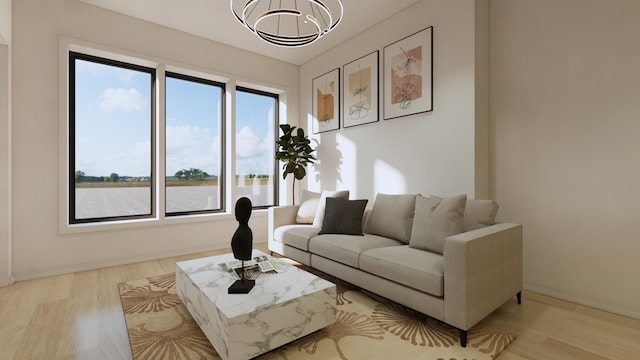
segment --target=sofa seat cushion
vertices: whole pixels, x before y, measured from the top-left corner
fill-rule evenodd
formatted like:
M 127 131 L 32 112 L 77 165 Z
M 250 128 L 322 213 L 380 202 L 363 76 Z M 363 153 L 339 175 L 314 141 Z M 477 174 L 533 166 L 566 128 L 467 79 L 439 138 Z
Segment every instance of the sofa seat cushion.
M 360 255 L 360 269 L 367 272 L 430 294 L 436 296 L 444 296 L 444 256 L 428 251 L 412 248 L 408 245 L 385 248 L 378 248 L 366 251 Z
M 321 228 L 310 225 L 295 224 L 293 225 L 286 225 L 278 227 L 274 231 L 274 240 L 279 241 L 285 244 L 305 251 L 309 251 L 309 239 L 317 235 Z
M 387 247 L 404 245 L 404 243 L 388 238 L 375 235 L 367 234 L 360 236 L 336 234 L 324 234 L 313 238 L 309 242 L 309 251 L 317 255 L 357 268 L 359 263 L 360 254 L 368 250 L 380 247 Z

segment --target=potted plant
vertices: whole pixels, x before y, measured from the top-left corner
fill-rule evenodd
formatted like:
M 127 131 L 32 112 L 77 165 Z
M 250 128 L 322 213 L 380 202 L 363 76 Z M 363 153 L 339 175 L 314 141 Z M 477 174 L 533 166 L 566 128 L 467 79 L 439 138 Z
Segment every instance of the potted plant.
M 310 146 L 310 141 L 302 128 L 297 128 L 297 132 L 293 132 L 297 127 L 287 124 L 283 124 L 279 126 L 283 133 L 276 142 L 278 149 L 276 153 L 276 160 L 283 161 L 283 180 L 291 173 L 294 177 L 292 188 L 293 192 L 293 204 L 295 204 L 295 181 L 303 179 L 306 175 L 306 167 L 309 163 L 313 163 L 318 159 L 312 154 L 315 150 Z

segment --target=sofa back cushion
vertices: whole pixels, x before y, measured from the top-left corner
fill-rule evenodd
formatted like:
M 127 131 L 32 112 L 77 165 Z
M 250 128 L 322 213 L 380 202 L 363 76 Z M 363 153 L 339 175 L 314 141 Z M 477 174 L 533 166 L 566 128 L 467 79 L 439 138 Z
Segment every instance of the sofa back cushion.
M 379 193 L 376 197 L 373 207 L 368 216 L 364 231 L 365 233 L 383 236 L 407 243 L 409 243 L 414 216 L 416 195 L 412 194 L 391 195 Z
M 312 224 L 316 215 L 319 202 L 320 201 L 321 193 L 314 192 L 306 190 L 302 190 L 302 201 L 298 209 L 296 217 L 296 223 L 301 224 Z
M 496 215 L 498 210 L 498 205 L 494 200 L 490 200 L 468 199 L 465 206 L 463 222 L 463 232 L 465 232 L 473 230 L 492 225 L 494 224 Z
M 317 208 L 315 217 L 312 224 L 317 227 L 322 227 L 325 212 L 326 204 L 326 198 L 330 197 L 331 198 L 349 199 L 349 190 L 343 190 L 341 191 L 323 191 L 320 197 Z
M 421 249 L 443 254 L 445 238 L 462 232 L 463 218 L 466 202 L 466 195 L 462 194 L 454 197 L 446 198 L 442 198 L 435 196 L 424 197 L 419 195 L 416 199 L 415 213 L 409 246 L 414 248 Z

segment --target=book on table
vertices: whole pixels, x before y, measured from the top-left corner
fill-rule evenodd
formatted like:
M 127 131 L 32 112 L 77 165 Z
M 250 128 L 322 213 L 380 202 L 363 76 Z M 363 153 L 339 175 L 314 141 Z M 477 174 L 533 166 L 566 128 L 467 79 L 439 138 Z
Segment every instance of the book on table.
M 244 260 L 244 278 L 250 280 L 254 280 L 262 274 L 271 274 L 280 273 L 286 271 L 283 265 L 279 261 L 272 257 L 264 255 L 256 256 L 250 260 Z M 222 264 L 232 274 L 235 279 L 242 279 L 243 265 L 241 260 L 233 260 Z

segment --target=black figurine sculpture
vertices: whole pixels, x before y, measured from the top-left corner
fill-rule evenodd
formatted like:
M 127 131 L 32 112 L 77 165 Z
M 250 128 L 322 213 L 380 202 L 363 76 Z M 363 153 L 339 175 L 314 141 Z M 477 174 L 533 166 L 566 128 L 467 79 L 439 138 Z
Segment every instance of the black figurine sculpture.
M 228 289 L 228 294 L 248 294 L 255 284 L 255 280 L 251 280 L 245 279 L 244 260 L 251 260 L 252 252 L 252 244 L 253 238 L 252 231 L 248 224 L 252 209 L 252 203 L 247 197 L 243 197 L 237 200 L 235 207 L 235 217 L 239 224 L 238 228 L 233 235 L 231 242 L 231 247 L 235 258 L 242 261 L 241 275 L 241 279 L 234 282 Z

